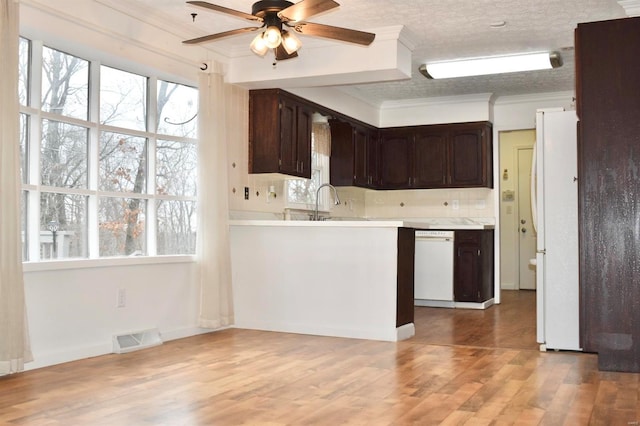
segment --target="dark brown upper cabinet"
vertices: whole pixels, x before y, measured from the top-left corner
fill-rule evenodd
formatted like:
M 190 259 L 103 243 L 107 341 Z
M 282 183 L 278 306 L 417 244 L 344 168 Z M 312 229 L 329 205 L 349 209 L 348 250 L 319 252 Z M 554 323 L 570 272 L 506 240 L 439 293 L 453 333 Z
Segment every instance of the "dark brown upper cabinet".
M 411 187 L 413 177 L 411 167 L 413 157 L 413 143 L 414 133 L 411 128 L 381 129 L 379 153 L 379 189 L 406 189 Z
M 492 187 L 492 141 L 491 124 L 487 122 L 475 122 L 438 125 L 381 129 L 379 168 L 380 176 L 379 189 L 417 189 L 479 187 Z
M 330 120 L 332 143 L 330 163 L 331 183 L 336 186 L 354 186 L 375 189 L 416 189 L 482 187 L 492 187 L 492 131 L 490 122 L 478 122 L 402 127 L 378 129 L 279 89 L 250 90 L 249 121 L 249 173 L 278 173 L 307 178 L 311 178 L 311 142 L 313 113 L 317 112 L 334 118 Z
M 311 178 L 311 139 L 313 110 L 310 105 L 300 98 L 277 89 L 250 91 L 249 106 L 249 173 L 278 173 L 307 178 Z
M 440 188 L 447 187 L 448 183 L 448 164 L 449 160 L 447 132 L 440 126 L 426 126 L 423 128 L 416 129 L 414 139 L 414 151 L 413 186 L 420 188 Z
M 449 187 L 493 187 L 492 170 L 492 129 L 490 123 L 462 123 L 451 125 L 448 136 L 450 159 L 448 163 L 449 167 Z
M 329 121 L 331 132 L 331 164 L 330 168 L 331 182 L 334 186 L 356 186 L 374 189 L 377 185 L 377 153 L 377 144 L 378 140 L 377 129 L 344 120 L 334 119 Z

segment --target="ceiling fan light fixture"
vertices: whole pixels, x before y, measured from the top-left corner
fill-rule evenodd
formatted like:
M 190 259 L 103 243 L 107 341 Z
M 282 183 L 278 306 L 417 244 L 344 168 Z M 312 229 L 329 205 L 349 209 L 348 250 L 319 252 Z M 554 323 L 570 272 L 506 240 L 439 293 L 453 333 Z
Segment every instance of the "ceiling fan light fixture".
M 269 26 L 264 32 L 262 36 L 267 47 L 272 49 L 276 47 L 281 44 L 282 40 L 281 29 L 276 26 Z
M 537 53 L 530 53 L 458 60 L 445 62 L 428 63 L 420 66 L 419 71 L 426 77 L 432 79 L 438 79 L 496 74 L 548 69 L 556 68 L 562 66 L 562 60 L 560 56 L 557 52 L 539 52 Z
M 268 52 L 269 48 L 266 44 L 262 33 L 259 33 L 253 40 L 250 45 L 250 49 L 256 54 L 260 56 L 264 56 Z
M 284 30 L 282 32 L 282 43 L 284 48 L 288 54 L 292 54 L 300 49 L 302 45 L 300 39 L 291 32 Z

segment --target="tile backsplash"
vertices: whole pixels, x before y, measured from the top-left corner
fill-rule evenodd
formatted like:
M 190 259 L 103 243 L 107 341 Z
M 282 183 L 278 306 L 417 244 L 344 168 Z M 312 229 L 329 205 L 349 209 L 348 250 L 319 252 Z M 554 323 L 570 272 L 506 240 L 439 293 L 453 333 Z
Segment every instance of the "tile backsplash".
M 409 218 L 432 217 L 495 217 L 493 189 L 485 188 L 465 188 L 463 189 L 441 189 L 386 191 L 367 191 L 365 195 L 365 217 L 370 218 Z
M 482 188 L 407 190 L 381 191 L 352 187 L 337 187 L 341 205 L 331 205 L 330 215 L 335 218 L 364 218 L 368 219 L 446 217 L 491 218 L 495 216 L 493 189 Z M 265 181 L 249 179 L 250 193 L 249 200 L 245 200 L 240 189 L 230 195 L 230 217 L 237 219 L 284 219 L 286 210 L 305 216 L 303 212 L 291 210 L 284 201 L 283 181 Z M 267 197 L 268 189 L 273 186 L 277 194 L 273 197 Z

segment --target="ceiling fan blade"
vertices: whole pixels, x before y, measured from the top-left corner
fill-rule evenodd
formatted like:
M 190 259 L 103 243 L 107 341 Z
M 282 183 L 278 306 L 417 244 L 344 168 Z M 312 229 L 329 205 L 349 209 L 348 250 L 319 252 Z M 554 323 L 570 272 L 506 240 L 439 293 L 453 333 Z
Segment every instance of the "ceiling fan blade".
M 263 27 L 248 27 L 246 28 L 242 28 L 209 35 L 188 40 L 181 42 L 184 44 L 196 44 L 210 41 L 230 36 L 243 33 L 255 31 L 260 29 Z
M 298 56 L 297 52 L 294 52 L 290 54 L 288 53 L 287 52 L 282 44 L 281 44 L 274 48 L 275 55 L 276 61 L 280 61 L 297 57 Z
M 187 1 L 186 3 L 196 6 L 208 9 L 242 18 L 253 21 L 257 21 L 261 22 L 262 18 L 246 13 L 232 9 L 216 5 L 203 1 Z
M 320 13 L 338 7 L 338 3 L 332 0 L 301 0 L 301 1 L 280 11 L 277 15 L 284 21 L 301 21 Z
M 300 22 L 292 25 L 291 26 L 296 32 L 301 34 L 326 38 L 364 45 L 368 45 L 372 43 L 375 38 L 375 34 L 366 32 L 320 24 L 305 22 Z

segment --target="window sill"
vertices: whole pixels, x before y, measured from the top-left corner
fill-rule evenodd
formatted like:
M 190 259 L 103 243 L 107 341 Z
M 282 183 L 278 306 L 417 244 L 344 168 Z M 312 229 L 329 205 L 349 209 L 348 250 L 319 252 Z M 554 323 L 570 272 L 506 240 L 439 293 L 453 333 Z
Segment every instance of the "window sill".
M 23 272 L 35 272 L 57 270 L 84 269 L 85 268 L 99 268 L 117 266 L 151 265 L 156 264 L 179 263 L 194 263 L 196 258 L 195 255 L 169 255 L 167 256 L 149 256 L 121 257 L 94 259 L 72 259 L 51 261 L 29 262 L 23 262 Z

